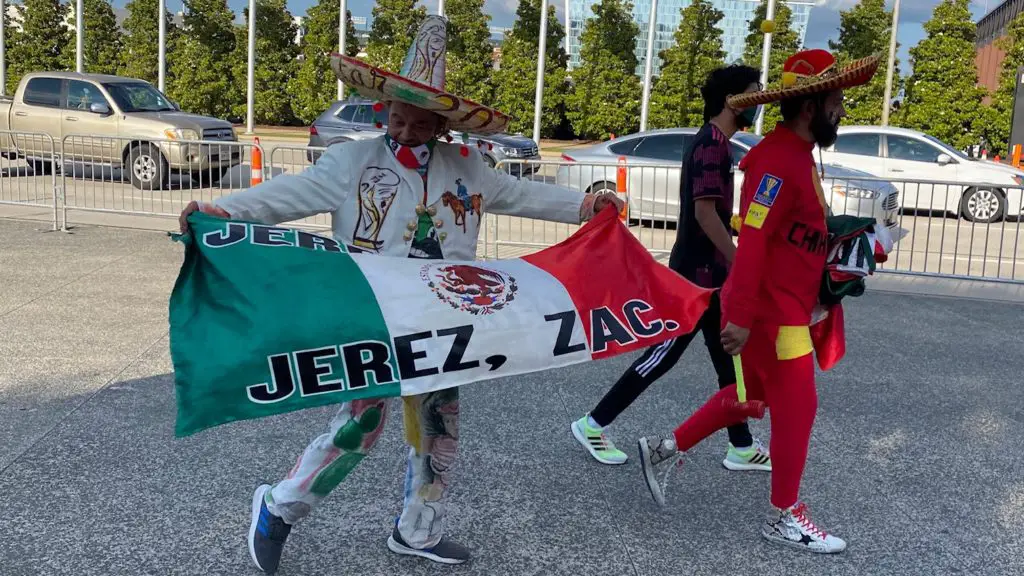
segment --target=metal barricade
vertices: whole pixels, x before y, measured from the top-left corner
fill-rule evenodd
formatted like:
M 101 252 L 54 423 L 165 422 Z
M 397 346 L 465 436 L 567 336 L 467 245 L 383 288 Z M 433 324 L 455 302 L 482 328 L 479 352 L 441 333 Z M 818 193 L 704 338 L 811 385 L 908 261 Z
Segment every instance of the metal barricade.
M 15 206 L 46 208 L 46 214 L 51 220 L 52 230 L 58 230 L 60 226 L 58 219 L 60 193 L 54 168 L 58 154 L 54 141 L 49 135 L 42 133 L 7 131 L 0 131 L 0 204 L 7 204 Z M 14 214 L 25 217 L 43 216 L 38 210 L 18 210 Z
M 275 146 L 270 150 L 269 163 L 269 171 L 268 178 L 272 179 L 284 175 L 297 174 L 313 166 L 326 149 L 325 147 L 307 146 Z M 291 223 L 295 225 L 315 229 L 331 229 L 330 214 L 320 214 Z
M 260 159 L 264 156 L 262 148 L 258 145 L 233 141 L 205 140 L 148 139 L 80 134 L 64 136 L 61 145 L 62 154 L 57 167 L 61 172 L 64 197 L 64 223 L 68 221 L 67 211 L 100 212 L 141 216 L 176 217 L 191 200 L 210 202 L 217 198 L 248 187 L 264 178 Z M 257 167 L 252 166 L 255 151 Z

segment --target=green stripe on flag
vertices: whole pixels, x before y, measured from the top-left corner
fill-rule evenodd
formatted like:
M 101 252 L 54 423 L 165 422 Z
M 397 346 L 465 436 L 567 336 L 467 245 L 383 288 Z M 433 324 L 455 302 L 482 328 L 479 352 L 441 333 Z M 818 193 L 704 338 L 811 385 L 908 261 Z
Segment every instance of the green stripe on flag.
M 297 230 L 216 218 L 196 213 L 189 217 L 191 232 L 172 236 L 186 245 L 185 258 L 170 299 L 169 313 L 171 354 L 174 367 L 178 414 L 175 433 L 179 438 L 222 423 L 256 418 L 362 398 L 400 395 L 400 387 L 391 338 L 373 291 L 355 262 L 336 241 Z

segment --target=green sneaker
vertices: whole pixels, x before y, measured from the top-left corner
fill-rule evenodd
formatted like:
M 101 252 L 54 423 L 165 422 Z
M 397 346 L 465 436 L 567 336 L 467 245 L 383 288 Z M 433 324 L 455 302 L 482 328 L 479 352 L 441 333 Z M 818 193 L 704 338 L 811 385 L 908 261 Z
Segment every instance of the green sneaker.
M 737 449 L 730 442 L 726 457 L 723 462 L 723 466 L 729 470 L 738 471 L 771 471 L 772 467 L 769 452 L 758 439 L 754 439 L 753 445 L 743 449 Z
M 602 429 L 591 427 L 588 422 L 589 414 L 571 424 L 571 431 L 578 442 L 585 447 L 596 460 L 603 464 L 616 465 L 624 464 L 627 460 L 627 455 L 616 448 L 612 441 L 607 438 Z

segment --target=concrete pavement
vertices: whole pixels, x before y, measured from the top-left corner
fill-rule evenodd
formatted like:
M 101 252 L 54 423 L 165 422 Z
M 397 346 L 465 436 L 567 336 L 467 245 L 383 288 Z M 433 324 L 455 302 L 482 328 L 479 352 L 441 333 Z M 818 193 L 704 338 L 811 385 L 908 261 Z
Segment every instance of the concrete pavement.
M 631 356 L 463 388 L 460 459 L 454 474 L 449 532 L 472 547 L 476 559 L 462 567 L 443 567 L 392 555 L 383 544 L 400 504 L 404 467 L 399 418 L 393 418 L 377 448 L 318 511 L 293 531 L 285 552 L 281 576 L 343 574 L 590 575 L 733 574 L 842 575 L 939 574 L 1006 575 L 1019 573 L 1024 537 L 1024 457 L 1013 442 L 1024 434 L 1024 405 L 1019 376 L 1024 306 L 1000 302 L 901 295 L 871 290 L 847 305 L 848 357 L 836 370 L 819 376 L 819 411 L 803 491 L 816 521 L 849 541 L 850 549 L 837 557 L 817 557 L 767 545 L 756 532 L 768 493 L 768 475 L 723 470 L 724 433 L 698 447 L 671 479 L 667 508 L 655 509 L 633 460 L 623 467 L 604 467 L 591 460 L 569 435 L 568 423 L 586 411 L 632 360 Z M 79 225 L 70 233 L 50 232 L 39 222 L 0 219 L 0 433 L 0 480 L 4 486 L 0 549 L 3 575 L 255 575 L 244 543 L 252 489 L 285 474 L 304 445 L 328 423 L 330 408 L 223 426 L 183 440 L 173 439 L 174 393 L 166 335 L 167 298 L 180 265 L 181 248 L 159 232 Z M 668 432 L 712 391 L 714 378 L 702 346 L 696 343 L 679 365 L 616 421 L 611 434 L 632 455 L 636 436 Z M 767 441 L 767 422 L 757 422 L 754 430 Z

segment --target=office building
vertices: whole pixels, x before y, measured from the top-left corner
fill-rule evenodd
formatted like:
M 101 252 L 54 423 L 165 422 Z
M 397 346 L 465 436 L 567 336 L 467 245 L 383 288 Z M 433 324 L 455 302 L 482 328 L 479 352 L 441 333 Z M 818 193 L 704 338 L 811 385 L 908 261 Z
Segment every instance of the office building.
M 742 59 L 749 25 L 761 0 L 710 0 L 715 8 L 723 12 L 724 16 L 717 26 L 723 31 L 722 41 L 727 63 Z M 679 25 L 682 9 L 690 4 L 692 0 L 659 0 L 656 21 L 653 73 L 658 75 L 660 67 L 659 52 L 674 45 L 674 35 Z M 594 0 L 568 0 L 569 23 L 567 36 L 570 70 L 580 65 L 580 39 L 586 19 L 592 18 Z M 640 29 L 637 39 L 635 51 L 638 60 L 637 75 L 643 75 L 646 56 L 651 4 L 650 0 L 634 0 L 633 16 Z M 793 14 L 792 25 L 803 43 L 811 10 L 815 4 L 814 0 L 785 1 Z
M 1006 0 L 979 20 L 976 33 L 976 61 L 979 84 L 991 91 L 995 91 L 998 87 L 1002 64 L 1005 54 L 999 46 L 999 40 L 1005 37 L 1009 24 L 1024 11 L 1024 0 Z

